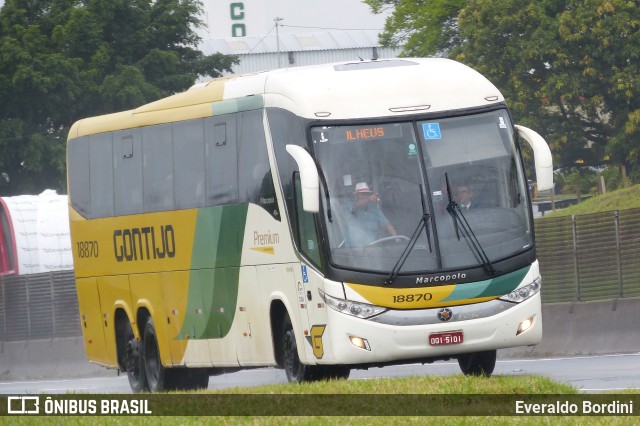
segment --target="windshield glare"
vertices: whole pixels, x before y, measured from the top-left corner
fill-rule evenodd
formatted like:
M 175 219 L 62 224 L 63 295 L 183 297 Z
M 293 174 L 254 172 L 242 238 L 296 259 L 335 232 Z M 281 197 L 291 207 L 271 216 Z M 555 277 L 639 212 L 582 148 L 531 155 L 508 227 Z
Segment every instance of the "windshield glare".
M 426 229 L 422 229 L 400 273 L 422 273 L 443 268 L 464 268 L 482 265 L 480 256 L 458 229 L 446 208 L 449 201 L 455 201 L 491 262 L 502 259 L 530 246 L 532 242 L 524 177 L 517 156 L 512 128 L 506 111 L 500 110 L 475 115 L 414 122 L 355 125 L 312 128 L 311 135 L 316 157 L 326 181 L 329 194 L 323 194 L 323 202 L 328 203 L 332 214 L 332 221 L 325 217 L 332 263 L 339 267 L 380 272 L 390 272 L 419 225 L 424 211 L 431 216 Z

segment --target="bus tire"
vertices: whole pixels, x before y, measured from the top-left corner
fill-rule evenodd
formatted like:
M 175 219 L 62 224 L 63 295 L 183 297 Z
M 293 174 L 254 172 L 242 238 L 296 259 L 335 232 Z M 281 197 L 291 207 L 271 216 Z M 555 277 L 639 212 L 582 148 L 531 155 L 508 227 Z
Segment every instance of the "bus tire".
M 153 320 L 150 315 L 143 330 L 142 349 L 142 353 L 145 371 L 149 390 L 152 392 L 160 392 L 167 389 L 167 379 L 173 376 L 172 372 L 167 373 L 168 371 L 162 364 L 159 351 L 156 333 Z
M 282 332 L 283 365 L 288 381 L 294 383 L 313 381 L 318 379 L 318 372 L 316 367 L 303 364 L 299 359 L 297 345 L 294 331 L 289 316 L 285 315 Z
M 209 376 L 207 372 L 200 369 L 193 369 L 188 368 L 184 369 L 176 369 L 175 373 L 179 374 L 174 383 L 173 390 L 177 390 L 186 391 L 207 389 L 209 382 Z
M 132 334 L 131 335 L 126 344 L 125 353 L 125 359 L 126 371 L 129 383 L 132 390 L 135 393 L 145 392 L 149 390 L 146 375 L 143 357 L 142 356 L 142 346 L 141 342 L 135 339 Z
M 461 370 L 464 375 L 473 376 L 479 376 L 490 377 L 495 369 L 497 351 L 493 350 L 480 352 L 461 355 L 458 358 L 458 362 Z
M 349 378 L 351 369 L 349 367 L 341 365 L 327 365 L 320 367 L 321 371 L 320 375 L 322 380 L 345 380 Z

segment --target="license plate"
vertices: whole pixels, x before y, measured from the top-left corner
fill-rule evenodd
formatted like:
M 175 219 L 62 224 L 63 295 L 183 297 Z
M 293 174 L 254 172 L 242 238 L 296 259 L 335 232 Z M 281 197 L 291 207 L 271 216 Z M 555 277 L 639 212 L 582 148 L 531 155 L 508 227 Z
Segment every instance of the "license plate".
M 438 333 L 433 333 L 429 334 L 429 344 L 433 346 L 439 345 L 443 345 L 458 344 L 463 343 L 463 331 L 459 330 L 459 331 L 444 332 Z

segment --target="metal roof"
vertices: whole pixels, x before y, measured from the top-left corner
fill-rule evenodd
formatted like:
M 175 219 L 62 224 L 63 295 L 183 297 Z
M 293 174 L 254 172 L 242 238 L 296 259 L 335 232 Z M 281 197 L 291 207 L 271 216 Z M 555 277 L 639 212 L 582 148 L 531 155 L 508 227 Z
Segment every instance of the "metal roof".
M 279 33 L 279 52 L 315 51 L 326 50 L 337 50 L 379 46 L 378 36 L 379 30 L 337 30 L 299 34 L 293 33 Z M 274 53 L 278 51 L 278 45 L 275 34 L 270 33 L 262 37 L 239 37 L 203 40 L 198 49 L 208 55 L 218 52 L 223 54 L 238 55 L 265 53 Z

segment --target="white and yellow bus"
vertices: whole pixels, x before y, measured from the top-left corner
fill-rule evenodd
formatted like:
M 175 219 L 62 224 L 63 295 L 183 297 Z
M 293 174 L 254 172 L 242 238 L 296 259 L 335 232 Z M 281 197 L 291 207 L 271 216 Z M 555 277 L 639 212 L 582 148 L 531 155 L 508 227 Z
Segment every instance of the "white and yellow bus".
M 71 129 L 68 142 L 68 180 L 71 232 L 81 320 L 87 357 L 92 362 L 127 372 L 133 391 L 205 388 L 211 375 L 265 365 L 284 369 L 290 382 L 348 377 L 351 369 L 457 358 L 464 374 L 491 375 L 499 348 L 537 344 L 542 337 L 540 282 L 529 196 L 518 139 L 525 139 L 534 149 L 538 189 L 543 190 L 552 186 L 551 154 L 545 141 L 532 130 L 512 124 L 503 96 L 486 78 L 460 63 L 443 59 L 390 59 L 296 68 L 218 79 L 133 110 L 78 121 Z M 473 192 L 473 209 L 466 210 L 456 191 Z

